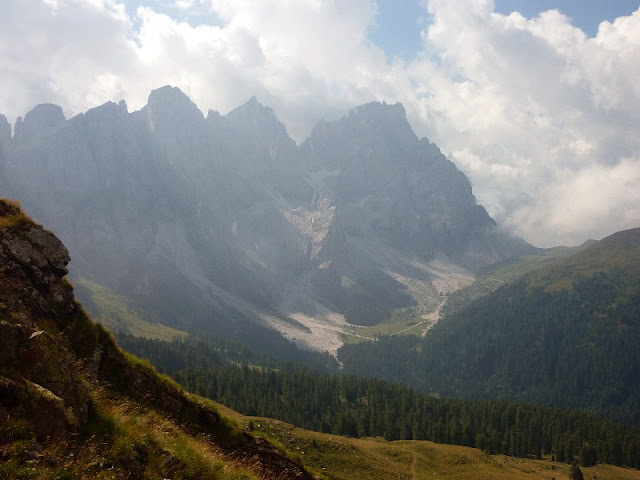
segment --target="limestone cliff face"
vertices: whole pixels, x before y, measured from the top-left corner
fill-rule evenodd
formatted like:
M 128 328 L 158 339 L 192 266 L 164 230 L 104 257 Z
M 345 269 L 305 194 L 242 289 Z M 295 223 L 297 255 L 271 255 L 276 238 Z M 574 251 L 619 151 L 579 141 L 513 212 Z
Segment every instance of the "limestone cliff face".
M 328 171 L 323 179 L 322 186 L 340 207 L 339 219 L 351 235 L 379 238 L 396 247 L 428 257 L 438 252 L 447 254 L 455 259 L 463 255 L 473 237 L 493 229 L 495 224 L 483 207 L 477 204 L 468 179 L 427 139 L 418 140 L 408 123 L 402 106 L 372 103 L 355 108 L 345 117 L 335 122 L 319 124 L 301 147 L 313 172 Z
M 217 411 L 195 401 L 144 365 L 133 363 L 115 344 L 110 334 L 90 320 L 74 299 L 72 286 L 65 279 L 69 257 L 67 249 L 54 235 L 29 219 L 15 202 L 0 200 L 0 419 L 0 461 L 12 461 L 12 442 L 32 434 L 36 443 L 31 445 L 36 463 L 43 457 L 41 450 L 54 442 L 69 442 L 75 446 L 77 455 L 91 455 L 82 451 L 84 441 L 88 441 L 86 430 L 101 421 L 96 412 L 104 400 L 115 396 L 122 402 L 140 402 L 171 421 L 176 421 L 185 432 L 208 434 L 211 447 L 220 449 L 237 458 L 253 457 L 255 470 L 267 478 L 310 478 L 299 465 L 264 441 L 239 431 L 231 443 L 225 440 L 225 427 Z M 152 447 L 142 447 L 140 458 L 132 462 L 128 459 L 115 459 L 112 464 L 118 478 L 141 478 L 151 457 L 156 454 Z M 113 432 L 105 432 L 104 449 L 114 441 Z

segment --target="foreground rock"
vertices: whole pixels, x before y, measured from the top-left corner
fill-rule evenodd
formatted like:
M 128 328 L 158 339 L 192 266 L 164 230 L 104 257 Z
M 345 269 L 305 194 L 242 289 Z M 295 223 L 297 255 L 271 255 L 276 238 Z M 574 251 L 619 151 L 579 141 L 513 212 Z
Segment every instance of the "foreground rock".
M 117 347 L 109 333 L 91 321 L 74 299 L 72 286 L 64 279 L 70 254 L 57 238 L 25 216 L 16 203 L 0 200 L 0 380 L 0 476 L 11 479 L 26 462 L 54 477 L 62 458 L 62 450 L 72 472 L 82 468 L 98 468 L 92 458 L 100 449 L 100 463 L 115 471 L 115 478 L 142 478 L 151 474 L 164 475 L 179 473 L 182 478 L 201 478 L 198 469 L 207 471 L 207 466 L 195 467 L 178 458 L 180 450 L 162 446 L 164 441 L 150 428 L 148 432 L 127 429 L 128 411 L 135 410 L 140 419 L 151 417 L 173 426 L 182 442 L 190 442 L 189 435 L 197 435 L 205 456 L 208 449 L 230 457 L 262 478 L 311 478 L 302 467 L 264 440 L 255 438 L 230 426 L 215 410 L 187 394 L 140 361 L 125 354 Z M 121 446 L 129 436 L 133 437 L 128 447 Z

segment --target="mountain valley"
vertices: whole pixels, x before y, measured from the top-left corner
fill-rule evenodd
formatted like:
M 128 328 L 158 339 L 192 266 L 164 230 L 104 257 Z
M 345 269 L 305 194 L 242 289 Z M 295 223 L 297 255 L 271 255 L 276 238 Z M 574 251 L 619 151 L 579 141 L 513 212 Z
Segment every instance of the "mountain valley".
M 385 337 L 374 343 L 344 345 L 338 353 L 346 372 L 401 382 L 425 392 L 449 396 L 477 398 L 500 398 L 596 411 L 633 425 L 640 425 L 639 409 L 640 389 L 640 357 L 637 345 L 640 341 L 640 228 L 616 233 L 600 241 L 583 246 L 572 255 L 562 257 L 523 276 L 513 278 L 509 283 L 454 308 L 424 338 L 406 337 Z M 511 266 L 504 264 L 502 278 L 509 278 Z
M 129 336 L 123 343 L 132 349 L 147 348 L 147 353 L 192 391 L 225 392 L 228 402 L 272 408 L 278 403 L 301 420 L 312 411 L 330 423 L 318 428 L 332 433 L 309 432 L 270 418 L 243 416 L 225 407 L 187 393 L 168 377 L 159 375 L 147 362 L 122 351 L 103 327 L 92 322 L 74 298 L 72 286 L 65 279 L 69 253 L 55 236 L 30 219 L 15 202 L 0 200 L 0 328 L 3 341 L 0 358 L 0 474 L 5 478 L 203 479 L 298 479 L 433 478 L 562 478 L 570 473 L 566 461 L 579 460 L 585 473 L 603 479 L 639 479 L 638 470 L 607 465 L 603 461 L 640 468 L 640 433 L 632 427 L 584 412 L 571 412 L 533 405 L 432 398 L 404 387 L 347 376 L 324 376 L 218 339 L 214 350 L 188 336 L 168 343 Z M 590 258 L 592 267 L 604 258 L 601 251 L 617 250 L 613 264 L 629 264 L 627 252 L 638 248 L 634 233 L 624 232 L 580 253 Z M 546 276 L 566 286 L 566 274 L 577 264 L 584 275 L 591 272 L 570 256 L 563 262 L 565 275 Z M 206 382 L 222 368 L 214 390 Z M 169 363 L 182 361 L 182 370 L 171 370 Z M 335 372 L 328 355 L 323 369 Z M 440 443 L 412 440 L 434 436 Z M 316 402 L 311 410 L 303 404 Z M 153 352 L 165 352 L 155 359 Z M 509 456 L 498 453 L 505 448 Z
M 432 144 L 415 136 L 400 105 L 373 103 L 357 107 L 336 122 L 320 122 L 303 143 L 296 145 L 271 110 L 253 99 L 224 116 L 212 111 L 206 116 L 177 88 L 165 87 L 152 92 L 144 109 L 129 113 L 125 104 L 107 104 L 67 120 L 58 106 L 41 104 L 16 123 L 14 130 L 0 117 L 0 189 L 19 200 L 68 244 L 72 258 L 60 241 L 29 218 L 16 202 L 0 201 L 2 351 L 1 380 L 0 472 L 12 478 L 45 478 L 67 470 L 72 479 L 89 474 L 102 478 L 313 478 L 389 478 L 401 470 L 404 477 L 549 478 L 565 475 L 573 461 L 600 478 L 637 478 L 637 471 L 611 465 L 640 468 L 640 383 L 639 379 L 640 229 L 629 230 L 575 247 L 537 248 L 502 230 L 476 201 L 467 178 Z M 92 322 L 74 298 L 74 290 L 91 316 L 114 332 L 126 350 L 146 358 L 169 377 L 159 376 L 150 364 L 120 350 L 109 332 Z M 188 393 L 184 389 L 224 403 L 240 413 Z
M 525 242 L 502 231 L 475 200 L 468 179 L 428 140 L 415 137 L 402 106 L 373 103 L 357 107 L 339 121 L 319 123 L 304 143 L 297 147 L 271 109 L 253 99 L 224 116 L 210 110 L 206 118 L 178 88 L 164 87 L 152 92 L 144 109 L 129 113 L 125 103 L 108 103 L 67 120 L 56 105 L 38 105 L 11 129 L 2 116 L 0 186 L 5 194 L 20 200 L 26 209 L 56 232 L 72 252 L 71 279 L 78 284 L 80 298 L 97 318 L 105 317 L 95 291 L 111 291 L 147 322 L 183 330 L 204 331 L 252 342 L 259 349 L 261 339 L 279 331 L 287 340 L 283 344 L 336 354 L 345 334 L 390 320 L 394 312 L 409 308 L 416 316 L 429 315 L 432 323 L 442 302 L 441 296 L 471 283 L 478 269 L 513 256 L 537 251 Z M 127 331 L 126 323 L 120 322 L 116 330 Z

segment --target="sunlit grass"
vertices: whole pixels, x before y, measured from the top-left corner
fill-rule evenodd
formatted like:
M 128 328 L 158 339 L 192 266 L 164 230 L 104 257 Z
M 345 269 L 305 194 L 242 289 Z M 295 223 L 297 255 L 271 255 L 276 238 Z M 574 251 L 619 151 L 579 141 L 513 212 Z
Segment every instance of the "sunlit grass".
M 5 217 L 0 217 L 0 230 L 8 228 L 16 228 L 26 223 L 30 219 L 25 215 L 21 213 Z
M 491 455 L 474 448 L 438 444 L 427 441 L 400 441 L 388 442 L 381 438 L 350 438 L 304 430 L 278 420 L 244 416 L 212 401 L 221 413 L 246 428 L 253 427 L 253 433 L 275 442 L 288 451 L 297 453 L 310 472 L 326 480 L 389 480 L 448 479 L 473 480 L 559 480 L 569 478 L 569 465 L 552 461 L 548 458 L 542 460 L 517 458 L 501 455 Z M 640 471 L 632 469 L 599 464 L 594 467 L 582 469 L 585 479 L 612 480 L 640 480 Z
M 194 436 L 188 433 L 179 425 L 153 410 L 128 400 L 109 398 L 103 392 L 98 400 L 100 405 L 97 417 L 98 431 L 103 430 L 100 435 L 95 435 L 91 438 L 106 437 L 114 438 L 105 457 L 113 458 L 125 463 L 129 461 L 133 466 L 139 457 L 145 457 L 145 478 L 169 478 L 176 479 L 207 478 L 223 480 L 258 479 L 248 466 L 242 465 L 236 460 L 231 459 L 220 450 L 211 439 L 204 435 Z M 88 451 L 88 458 L 96 458 L 95 452 Z

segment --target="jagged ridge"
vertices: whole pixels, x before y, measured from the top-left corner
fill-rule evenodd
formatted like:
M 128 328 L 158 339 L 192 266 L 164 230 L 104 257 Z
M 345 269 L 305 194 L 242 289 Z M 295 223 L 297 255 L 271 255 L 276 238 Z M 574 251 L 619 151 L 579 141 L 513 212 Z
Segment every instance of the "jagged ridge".
M 149 320 L 181 328 L 207 330 L 238 339 L 254 339 L 258 348 L 270 334 L 264 328 L 275 328 L 304 348 L 335 351 L 348 324 L 375 324 L 387 319 L 396 308 L 415 307 L 427 314 L 440 306 L 440 295 L 460 286 L 451 276 L 469 279 L 477 268 L 527 250 L 528 244 L 501 231 L 474 197 L 468 179 L 427 139 L 418 139 L 408 123 L 403 106 L 373 102 L 356 108 L 340 120 L 320 123 L 299 148 L 271 109 L 253 99 L 224 116 L 210 111 L 206 118 L 189 98 L 177 88 L 166 87 L 153 91 L 145 108 L 129 113 L 125 104 L 108 103 L 66 121 L 58 107 L 38 106 L 24 118 L 12 139 L 0 118 L 0 145 L 6 160 L 0 170 L 0 185 L 58 233 L 73 254 L 72 278 L 85 277 L 127 297 Z M 90 294 L 81 298 L 91 309 Z M 277 348 L 292 349 L 290 344 L 279 344 Z

